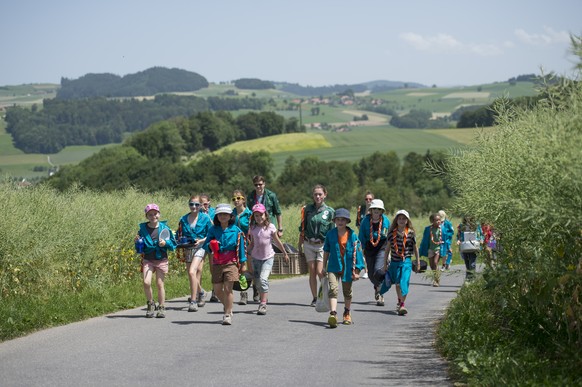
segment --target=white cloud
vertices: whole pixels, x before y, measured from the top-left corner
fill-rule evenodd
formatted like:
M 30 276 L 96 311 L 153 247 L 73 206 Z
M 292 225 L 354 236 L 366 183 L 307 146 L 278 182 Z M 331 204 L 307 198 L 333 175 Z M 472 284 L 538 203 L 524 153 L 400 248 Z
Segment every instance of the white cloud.
M 409 44 L 416 49 L 422 51 L 439 52 L 448 51 L 467 52 L 482 56 L 495 56 L 503 53 L 503 48 L 495 44 L 486 44 L 464 43 L 458 40 L 454 37 L 450 35 L 442 33 L 431 36 L 424 36 L 410 32 L 399 34 L 400 39 Z M 504 42 L 504 46 L 507 47 L 508 42 Z
M 570 43 L 570 36 L 568 32 L 564 31 L 556 31 L 550 27 L 544 26 L 544 33 L 529 33 L 522 29 L 516 29 L 514 32 L 517 38 L 522 42 L 526 44 L 533 45 L 546 45 L 555 44 Z

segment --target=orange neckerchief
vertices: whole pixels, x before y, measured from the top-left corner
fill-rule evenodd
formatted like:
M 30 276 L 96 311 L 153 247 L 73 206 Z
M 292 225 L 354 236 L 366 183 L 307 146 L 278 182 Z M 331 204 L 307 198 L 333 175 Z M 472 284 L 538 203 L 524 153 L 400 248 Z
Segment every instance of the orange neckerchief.
M 381 238 L 381 234 L 383 221 L 383 216 L 381 215 L 379 220 L 378 237 L 376 241 L 374 241 L 373 234 L 373 227 L 372 216 L 370 216 L 370 241 L 373 247 L 376 247 L 379 243 Z

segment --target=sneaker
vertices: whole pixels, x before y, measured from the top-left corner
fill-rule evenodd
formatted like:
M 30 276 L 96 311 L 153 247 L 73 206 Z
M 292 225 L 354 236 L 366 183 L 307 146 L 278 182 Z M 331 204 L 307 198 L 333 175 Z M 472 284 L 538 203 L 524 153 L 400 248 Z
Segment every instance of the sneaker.
M 254 286 L 253 288 L 253 301 L 255 302 L 259 302 L 260 300 L 260 295 L 258 291 Z
M 204 307 L 205 303 L 206 303 L 205 298 L 206 300 L 207 293 L 203 288 L 202 291 L 198 294 L 197 301 L 197 306 L 200 307 Z
M 232 314 L 225 314 L 223 318 L 222 325 L 232 325 Z
M 375 289 L 375 293 L 374 298 L 377 302 L 379 299 L 380 295 L 379 291 Z
M 219 302 L 219 301 L 217 297 L 214 292 L 213 290 L 210 298 L 209 301 L 210 302 L 217 302 L 215 303 Z
M 446 268 L 445 265 L 442 265 L 441 269 L 440 270 L 441 272 L 445 271 Z
M 331 312 L 329 317 L 328 319 L 328 323 L 330 326 L 330 328 L 336 328 L 337 326 L 337 313 L 335 312 Z
M 382 295 L 378 294 L 378 299 L 377 297 L 376 302 L 377 306 L 383 306 L 385 305 L 384 298 Z
M 196 302 L 192 302 L 192 300 L 189 304 L 188 308 L 188 312 L 197 312 L 198 310 L 198 306 Z
M 310 305 L 311 307 L 315 307 L 316 306 L 317 298 L 313 298 L 313 299 Z
M 446 271 L 450 270 L 450 264 L 446 264 L 445 266 L 445 270 L 448 270 Z
M 365 270 L 361 277 L 363 279 L 367 279 L 369 278 L 367 270 L 366 272 Z
M 166 316 L 165 310 L 165 306 L 163 305 L 159 305 L 157 309 L 156 319 L 157 318 L 165 318 Z
M 401 300 L 399 299 L 398 299 L 396 307 L 396 311 L 399 311 L 402 304 L 403 304 Z
M 435 287 L 439 287 L 439 284 L 437 280 L 433 280 L 432 286 Z
M 398 311 L 398 315 L 400 315 L 402 316 L 407 314 L 408 312 L 405 306 L 404 307 L 404 303 L 402 303 L 399 308 Z
M 240 298 L 239 305 L 247 305 L 248 301 L 248 295 L 246 291 L 240 293 Z
M 263 303 L 262 302 L 259 306 L 257 313 L 259 315 L 266 315 L 267 311 L 267 305 Z
M 150 318 L 154 317 L 155 309 L 155 303 L 152 301 L 147 301 L 147 307 L 146 314 L 146 318 Z
M 346 310 L 343 314 L 343 324 L 346 325 L 351 325 L 352 323 L 351 314 L 350 316 L 350 311 Z

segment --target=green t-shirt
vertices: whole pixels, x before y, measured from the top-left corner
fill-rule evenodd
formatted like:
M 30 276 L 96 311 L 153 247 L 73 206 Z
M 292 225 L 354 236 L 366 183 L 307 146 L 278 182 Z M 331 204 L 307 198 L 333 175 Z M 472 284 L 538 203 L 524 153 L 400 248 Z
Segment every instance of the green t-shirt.
M 304 228 L 304 238 L 307 240 L 312 239 L 318 239 L 323 242 L 328 231 L 336 226 L 333 220 L 335 212 L 334 209 L 328 206 L 324 203 L 317 209 L 314 204 L 309 204 L 304 207 L 304 215 L 302 222 L 299 226 L 300 233 Z

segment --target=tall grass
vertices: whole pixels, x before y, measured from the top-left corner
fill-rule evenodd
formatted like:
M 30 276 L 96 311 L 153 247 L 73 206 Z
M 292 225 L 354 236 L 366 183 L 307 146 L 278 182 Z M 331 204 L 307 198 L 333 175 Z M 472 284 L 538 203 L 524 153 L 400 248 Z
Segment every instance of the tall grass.
M 453 360 L 453 370 L 471 384 L 478 385 L 580 385 L 582 381 L 582 298 L 582 174 L 582 83 L 568 82 L 547 92 L 547 98 L 531 111 L 500 108 L 500 124 L 495 131 L 481 135 L 474 147 L 450 158 L 451 182 L 458 194 L 457 211 L 493 223 L 497 231 L 502 233 L 501 243 L 504 249 L 495 267 L 485 272 L 482 281 L 462 291 L 453 302 L 439 331 L 438 345 L 446 356 Z

